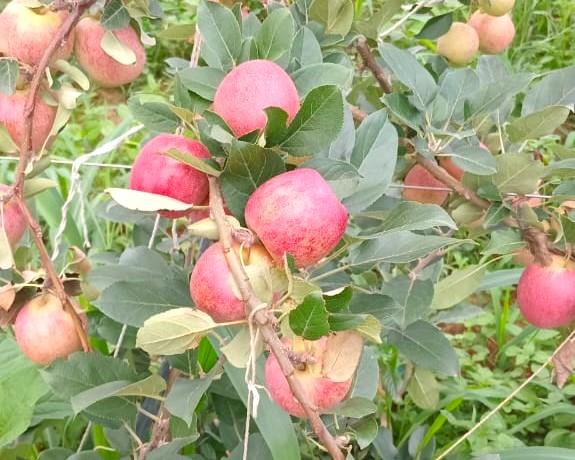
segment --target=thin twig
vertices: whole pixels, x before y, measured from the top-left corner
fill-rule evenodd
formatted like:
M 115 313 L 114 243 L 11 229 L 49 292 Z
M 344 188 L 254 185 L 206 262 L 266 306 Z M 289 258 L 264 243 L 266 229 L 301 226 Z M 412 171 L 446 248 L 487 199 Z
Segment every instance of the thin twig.
M 381 40 L 399 28 L 403 24 L 411 17 L 421 9 L 425 7 L 430 7 L 438 3 L 440 3 L 444 0 L 426 0 L 418 3 L 399 20 L 387 29 L 379 34 L 378 39 Z
M 512 392 L 499 404 L 492 410 L 472 428 L 446 450 L 438 456 L 436 460 L 441 460 L 445 458 L 474 433 L 494 415 L 498 412 L 541 373 L 553 360 L 556 355 L 575 337 L 575 330 L 570 333 L 570 334 L 555 350 L 552 354 L 534 373 Z
M 301 405 L 315 433 L 331 456 L 337 460 L 343 460 L 344 456 L 336 440 L 327 429 L 320 417 L 315 407 L 311 404 L 307 395 L 300 382 L 295 375 L 295 369 L 285 352 L 281 341 L 270 321 L 267 310 L 261 308 L 262 303 L 255 294 L 249 282 L 249 278 L 243 269 L 242 265 L 233 248 L 232 230 L 226 218 L 219 184 L 216 177 L 209 177 L 210 193 L 210 203 L 211 213 L 219 229 L 220 239 L 229 268 L 245 303 L 248 314 L 255 310 L 259 310 L 252 315 L 264 341 L 275 356 L 294 396 Z
M 365 37 L 360 37 L 357 41 L 356 48 L 362 59 L 366 67 L 370 70 L 382 89 L 386 93 L 392 93 L 392 86 L 389 77 L 383 69 L 377 62 L 369 47 L 369 46 Z

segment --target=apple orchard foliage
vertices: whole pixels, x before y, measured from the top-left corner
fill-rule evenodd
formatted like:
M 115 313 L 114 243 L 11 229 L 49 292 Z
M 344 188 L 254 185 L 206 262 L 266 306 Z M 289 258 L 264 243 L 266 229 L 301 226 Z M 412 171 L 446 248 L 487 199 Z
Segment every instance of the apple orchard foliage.
M 252 413 L 248 458 L 283 460 L 326 457 L 291 393 L 277 361 L 247 321 L 245 306 L 225 258 L 218 230 L 208 211 L 208 176 L 218 177 L 238 257 L 263 308 L 268 308 L 300 382 L 331 433 L 339 439 L 348 458 L 429 458 L 449 446 L 438 444 L 424 421 L 409 427 L 384 424 L 391 404 L 411 401 L 422 414 L 440 408 L 440 386 L 458 380 L 460 355 L 440 326 L 474 317 L 479 309 L 468 301 L 475 292 L 519 283 L 519 303 L 526 320 L 540 327 L 561 327 L 566 334 L 575 316 L 575 270 L 569 258 L 575 241 L 575 152 L 560 147 L 540 155 L 533 146 L 568 120 L 575 103 L 575 66 L 540 75 L 512 71 L 501 53 L 513 41 L 512 1 L 480 1 L 485 14 L 452 4 L 420 9 L 420 46 L 406 48 L 402 26 L 380 37 L 406 13 L 393 1 L 370 15 L 355 10 L 351 0 L 297 0 L 293 2 L 248 2 L 251 10 L 200 0 L 197 7 L 197 27 L 166 21 L 164 35 L 197 40 L 191 63 L 189 52 L 166 60 L 169 90 L 147 95 L 127 87 L 129 109 L 147 137 L 128 179 L 112 190 L 94 211 L 99 219 L 132 227 L 133 244 L 120 253 L 73 248 L 81 242 L 67 230 L 57 246 L 53 232 L 43 235 L 50 249 L 59 249 L 54 264 L 82 312 L 94 351 L 83 353 L 71 319 L 53 293 L 40 294 L 44 273 L 24 233 L 25 221 L 13 199 L 2 207 L 0 319 L 0 458 L 7 458 L 44 428 L 68 422 L 78 439 L 51 445 L 44 458 L 102 458 L 94 446 L 105 446 L 110 458 L 130 458 L 133 448 L 153 459 L 242 457 L 248 390 L 258 393 Z M 50 63 L 50 78 L 42 85 L 33 118 L 32 143 L 36 167 L 27 171 L 25 193 L 33 209 L 37 194 L 55 186 L 44 172 L 52 141 L 89 85 L 114 88 L 136 81 L 146 69 L 144 47 L 155 47 L 146 25 L 163 17 L 161 2 L 109 0 L 89 9 Z M 67 13 L 14 1 L 1 13 L 0 66 L 0 149 L 15 154 L 22 143 L 26 80 Z M 524 249 L 527 240 L 535 255 L 520 282 L 518 270 L 491 271 L 495 261 Z M 392 92 L 384 92 L 355 49 L 362 36 L 392 85 Z M 460 269 L 443 265 L 443 254 L 471 245 L 479 252 L 478 262 Z M 571 458 L 575 453 L 566 449 L 516 450 L 524 458 Z M 425 158 L 446 169 L 448 184 L 425 167 Z M 246 364 L 255 359 L 256 379 L 246 382 Z M 525 237 L 528 229 L 540 231 L 546 244 Z M 535 205 L 524 196 L 534 192 L 548 197 Z M 6 193 L 12 176 L 1 178 L 0 193 Z M 147 413 L 163 416 L 162 432 Z M 470 458 L 470 446 L 462 443 L 457 452 Z M 561 380 L 564 384 L 573 366 L 568 361 Z M 449 192 L 451 179 L 465 192 Z M 86 428 L 89 436 L 73 455 Z

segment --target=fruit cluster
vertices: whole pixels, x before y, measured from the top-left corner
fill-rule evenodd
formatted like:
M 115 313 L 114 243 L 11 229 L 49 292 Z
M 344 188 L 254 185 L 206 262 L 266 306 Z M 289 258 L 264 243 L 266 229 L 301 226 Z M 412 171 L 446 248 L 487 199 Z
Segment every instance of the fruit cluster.
M 478 51 L 487 54 L 500 54 L 508 48 L 515 36 L 515 28 L 510 13 L 514 5 L 515 0 L 479 0 L 480 9 L 473 14 L 467 23 L 455 22 L 451 25 L 450 30 L 438 40 L 437 47 L 438 54 L 444 57 L 453 65 L 462 66 L 471 63 Z

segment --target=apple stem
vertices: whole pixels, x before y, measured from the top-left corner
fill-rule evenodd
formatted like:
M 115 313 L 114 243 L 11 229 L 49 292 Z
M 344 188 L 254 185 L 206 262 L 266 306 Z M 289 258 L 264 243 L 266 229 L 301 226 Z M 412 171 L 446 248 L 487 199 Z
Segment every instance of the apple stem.
M 82 321 L 65 291 L 63 284 L 56 271 L 43 240 L 43 235 L 41 227 L 30 211 L 23 196 L 26 173 L 33 154 L 31 150 L 32 123 L 37 97 L 47 68 L 54 54 L 69 35 L 85 10 L 95 2 L 95 0 L 82 0 L 78 2 L 68 2 L 60 1 L 59 5 L 66 5 L 70 13 L 62 24 L 53 40 L 47 46 L 42 58 L 34 70 L 23 114 L 24 120 L 24 134 L 20 151 L 20 157 L 15 176 L 16 178 L 14 187 L 1 199 L 6 202 L 13 197 L 20 207 L 31 233 L 34 243 L 37 248 L 50 285 L 66 310 L 72 317 L 76 331 L 80 339 L 84 351 L 90 351 L 89 340 Z
M 233 245 L 232 228 L 227 221 L 218 179 L 214 177 L 209 177 L 209 202 L 212 216 L 217 225 L 226 260 L 233 277 L 238 286 L 248 313 L 254 311 L 253 319 L 261 334 L 264 341 L 275 356 L 294 396 L 301 405 L 310 422 L 313 430 L 333 459 L 343 460 L 344 456 L 336 440 L 326 427 L 315 408 L 310 402 L 300 382 L 295 376 L 295 370 L 293 365 L 285 351 L 282 343 L 272 324 L 268 310 L 260 308 L 261 302 L 255 294 L 249 282 L 249 278 L 245 272 L 238 257 L 232 249 Z

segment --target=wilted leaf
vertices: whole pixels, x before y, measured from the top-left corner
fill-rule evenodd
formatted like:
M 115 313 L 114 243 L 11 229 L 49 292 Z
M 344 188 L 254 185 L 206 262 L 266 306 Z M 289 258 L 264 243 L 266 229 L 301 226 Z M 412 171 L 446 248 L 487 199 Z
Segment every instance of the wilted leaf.
M 573 373 L 575 366 L 575 339 L 572 339 L 559 349 L 553 358 L 553 363 L 555 368 L 554 373 L 555 380 L 558 387 L 561 388 L 565 385 Z
M 16 290 L 12 283 L 8 283 L 0 288 L 0 309 L 8 311 L 12 305 L 16 297 Z
M 112 199 L 125 208 L 138 211 L 145 212 L 172 211 L 187 211 L 193 209 L 193 204 L 188 204 L 167 196 L 161 195 L 129 189 L 113 188 L 109 188 L 104 190 L 111 195 Z
M 137 58 L 135 52 L 116 37 L 113 31 L 107 30 L 102 37 L 100 45 L 104 52 L 121 64 L 126 65 L 131 65 L 136 63 Z
M 235 367 L 240 368 L 245 368 L 247 364 L 251 351 L 250 342 L 250 335 L 249 328 L 245 327 L 238 332 L 230 342 L 220 348 L 221 352 L 225 355 L 227 361 Z M 263 350 L 263 344 L 261 339 L 261 335 L 258 335 L 258 339 L 255 345 L 255 349 L 256 357 L 260 355 Z
M 363 345 L 363 339 L 358 333 L 349 331 L 342 331 L 327 337 L 326 347 L 323 358 L 322 375 L 335 382 L 344 382 L 350 379 L 354 374 L 357 368 L 362 353 Z

